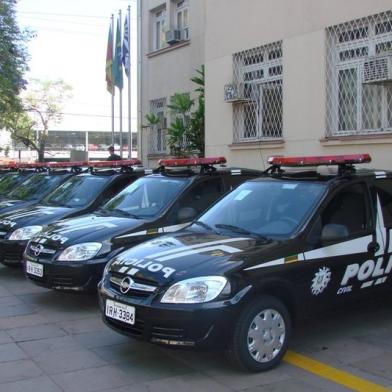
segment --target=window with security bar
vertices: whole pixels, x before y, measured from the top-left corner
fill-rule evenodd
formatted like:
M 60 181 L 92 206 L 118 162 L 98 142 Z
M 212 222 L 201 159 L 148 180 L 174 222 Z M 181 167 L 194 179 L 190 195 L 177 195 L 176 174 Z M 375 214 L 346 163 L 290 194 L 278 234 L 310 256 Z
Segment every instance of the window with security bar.
M 234 131 L 233 138 L 233 143 L 282 139 L 283 118 L 283 79 L 282 46 L 281 41 L 263 46 L 236 53 L 233 57 L 233 83 L 225 86 L 225 101 L 233 103 L 233 127 Z
M 166 130 L 167 126 L 166 111 L 166 98 L 159 98 L 161 99 L 150 100 L 150 112 L 156 116 L 159 121 L 155 124 L 150 124 L 149 133 L 149 154 L 167 154 Z
M 392 11 L 389 11 L 330 27 L 326 29 L 327 39 L 327 66 L 326 70 L 327 102 L 326 115 L 327 137 L 391 133 L 392 129 Z

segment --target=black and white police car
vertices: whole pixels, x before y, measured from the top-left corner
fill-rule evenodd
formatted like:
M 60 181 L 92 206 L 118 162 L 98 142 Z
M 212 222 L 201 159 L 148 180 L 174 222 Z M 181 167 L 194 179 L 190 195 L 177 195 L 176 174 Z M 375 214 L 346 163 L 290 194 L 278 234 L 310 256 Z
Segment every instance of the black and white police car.
M 223 157 L 215 158 L 171 159 L 160 161 L 160 167 L 155 173 L 135 181 L 98 210 L 90 214 L 71 219 L 59 221 L 49 226 L 32 239 L 26 249 L 25 256 L 26 276 L 37 284 L 48 288 L 74 290 L 95 290 L 107 262 L 118 253 L 129 247 L 163 233 L 173 232 L 187 225 L 220 197 L 247 179 L 262 175 L 261 171 L 246 169 L 232 169 L 225 167 L 214 167 L 227 161 Z
M 66 163 L 55 163 L 50 162 L 46 163 L 38 163 L 28 164 L 28 166 L 37 170 L 37 173 L 30 176 L 8 193 L 6 199 L 0 202 L 0 214 L 20 208 L 24 208 L 34 204 L 38 204 L 46 196 L 71 177 L 82 172 L 83 168 L 84 167 L 79 164 L 83 162 L 75 162 L 75 166 L 70 166 Z
M 15 266 L 22 265 L 22 256 L 28 241 L 42 230 L 44 226 L 57 220 L 80 215 L 94 210 L 106 202 L 125 187 L 138 178 L 145 175 L 145 169 L 133 166 L 141 164 L 139 160 L 127 160 L 129 161 L 89 162 L 90 172 L 76 175 L 66 181 L 55 190 L 44 198 L 39 204 L 5 213 L 0 215 L 0 262 L 8 266 Z M 71 161 L 70 166 L 75 165 Z
M 115 330 L 133 337 L 168 346 L 205 346 L 223 343 L 231 359 L 243 368 L 255 371 L 266 370 L 278 364 L 287 349 L 294 319 L 303 311 L 332 305 L 337 302 L 392 288 L 392 173 L 384 170 L 356 170 L 354 163 L 370 162 L 370 155 L 357 155 L 318 157 L 275 157 L 270 159 L 271 166 L 261 178 L 245 182 L 204 213 L 188 227 L 176 233 L 143 243 L 116 256 L 107 265 L 98 290 L 104 321 Z M 337 164 L 338 169 L 334 175 L 313 170 L 281 169 L 287 166 L 330 165 Z

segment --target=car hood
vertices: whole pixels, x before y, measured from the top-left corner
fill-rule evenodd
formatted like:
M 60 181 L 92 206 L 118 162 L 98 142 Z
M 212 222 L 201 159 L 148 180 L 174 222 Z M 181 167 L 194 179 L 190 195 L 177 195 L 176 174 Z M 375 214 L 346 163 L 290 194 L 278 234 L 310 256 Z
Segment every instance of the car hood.
M 11 212 L 5 213 L 0 215 L 0 231 L 8 233 L 18 228 L 34 225 L 44 225 L 65 217 L 78 210 L 74 208 L 56 207 L 37 205 L 32 207 L 20 208 Z
M 211 275 L 226 275 L 231 272 L 245 269 L 264 262 L 268 262 L 280 252 L 280 245 L 278 241 L 241 236 L 235 237 L 209 233 L 195 233 L 188 230 L 169 236 L 164 236 L 157 239 L 148 241 L 122 252 L 111 260 L 109 271 L 117 275 L 128 276 L 149 280 L 161 285 L 165 285 L 180 280 L 193 277 Z
M 30 201 L 22 200 L 2 200 L 4 201 L 0 201 L 0 214 L 4 214 L 10 211 L 11 211 L 29 206 L 37 203 L 37 200 L 28 200 Z
M 143 226 L 145 222 L 145 220 L 122 217 L 104 216 L 93 214 L 89 214 L 74 218 L 65 219 L 54 223 L 49 226 L 36 237 L 32 241 L 43 243 L 52 248 L 61 248 L 84 242 L 98 242 L 111 241 L 114 236 L 130 232 Z

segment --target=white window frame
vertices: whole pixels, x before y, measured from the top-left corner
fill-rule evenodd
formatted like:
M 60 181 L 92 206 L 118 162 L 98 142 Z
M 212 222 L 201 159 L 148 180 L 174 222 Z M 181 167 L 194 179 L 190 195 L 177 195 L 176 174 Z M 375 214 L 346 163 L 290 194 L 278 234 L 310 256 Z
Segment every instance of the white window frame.
M 255 142 L 263 140 L 273 140 L 282 139 L 283 129 L 283 117 L 281 120 L 281 129 L 276 131 L 277 136 L 265 135 L 263 131 L 263 94 L 262 90 L 272 82 L 280 82 L 283 90 L 283 57 L 281 42 L 278 42 L 254 49 L 255 53 L 262 54 L 263 60 L 260 62 L 248 65 L 243 64 L 243 59 L 248 51 L 241 52 L 234 55 L 237 60 L 234 60 L 234 68 L 234 81 L 241 84 L 250 85 L 253 90 L 251 94 L 255 99 L 236 104 L 234 116 L 238 117 L 234 128 L 233 143 L 250 142 Z M 250 130 L 246 128 L 246 107 L 255 106 L 254 113 L 254 119 L 256 128 L 254 136 L 245 136 Z M 277 50 L 280 51 L 280 57 L 269 60 L 269 53 Z M 281 71 L 278 75 L 270 75 L 270 70 L 275 67 L 280 67 Z M 249 80 L 245 80 L 245 75 L 253 72 L 256 77 Z M 283 91 L 281 97 L 283 108 Z M 239 65 L 237 59 L 240 58 Z M 241 54 L 243 57 L 241 61 Z
M 176 29 L 181 31 L 181 39 L 184 40 L 188 40 L 189 38 L 189 4 L 188 0 L 182 0 L 175 3 L 175 27 Z M 179 17 L 181 17 L 182 23 L 182 25 L 179 25 Z M 186 20 L 186 23 L 184 23 L 184 20 Z
M 152 50 L 155 51 L 162 49 L 166 46 L 165 35 L 166 13 L 166 8 L 161 8 L 158 10 L 152 11 Z
M 327 97 L 329 97 L 327 101 L 327 137 L 361 135 L 392 132 L 392 124 L 388 124 L 387 88 L 383 87 L 381 93 L 381 127 L 373 128 L 365 128 L 363 96 L 364 86 L 362 82 L 363 67 L 366 60 L 377 55 L 381 56 L 388 53 L 377 54 L 376 49 L 377 45 L 384 43 L 392 42 L 392 31 L 380 34 L 376 34 L 376 25 L 384 20 L 391 20 L 392 16 L 390 12 L 388 17 L 377 19 L 377 15 L 368 17 L 358 21 L 347 22 L 337 26 L 333 26 L 326 29 L 328 43 L 329 53 L 327 53 Z M 355 117 L 356 125 L 356 129 L 340 129 L 341 122 L 339 100 L 339 72 L 348 69 L 357 69 L 356 104 L 356 113 Z M 350 41 L 338 42 L 338 37 L 345 25 L 348 26 L 352 25 L 354 31 L 358 26 L 367 27 L 367 36 Z M 342 52 L 359 49 L 367 48 L 367 54 L 353 58 L 343 59 L 339 57 Z M 391 50 L 388 55 L 392 55 Z

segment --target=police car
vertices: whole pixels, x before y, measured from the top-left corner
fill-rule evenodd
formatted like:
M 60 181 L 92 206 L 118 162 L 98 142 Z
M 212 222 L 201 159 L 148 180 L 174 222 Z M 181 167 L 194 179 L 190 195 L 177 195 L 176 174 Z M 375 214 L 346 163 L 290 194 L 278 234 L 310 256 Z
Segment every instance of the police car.
M 225 193 L 247 179 L 261 175 L 260 171 L 245 169 L 232 169 L 224 167 L 214 167 L 227 162 L 223 157 L 213 158 L 171 159 L 160 161 L 160 167 L 155 173 L 135 181 L 98 210 L 90 214 L 57 222 L 49 226 L 30 241 L 25 253 L 27 277 L 37 284 L 50 288 L 60 289 L 85 290 L 96 289 L 98 282 L 101 278 L 104 267 L 108 260 L 124 249 L 163 233 L 173 232 L 185 226 Z
M 354 163 L 371 162 L 368 154 L 320 157 L 276 157 L 270 159 L 271 166 L 261 178 L 245 182 L 208 210 L 188 227 L 176 233 L 143 243 L 116 256 L 107 264 L 99 289 L 100 306 L 106 323 L 115 330 L 133 337 L 168 346 L 206 346 L 220 343 L 224 345 L 231 360 L 242 367 L 255 371 L 267 370 L 278 364 L 287 350 L 294 320 L 304 310 L 310 311 L 375 292 L 392 288 L 392 173 L 382 170 L 357 170 Z M 305 166 L 337 165 L 337 172 L 331 173 L 332 167 L 324 168 L 326 173 Z M 300 166 L 302 170 L 282 169 L 287 166 Z
M 6 213 L 0 215 L 0 262 L 8 266 L 21 265 L 23 253 L 28 242 L 32 237 L 42 230 L 45 225 L 64 218 L 73 217 L 95 210 L 132 182 L 145 174 L 145 170 L 134 166 L 141 163 L 137 160 L 127 160 L 129 161 L 89 162 L 89 172 L 76 175 L 69 179 L 48 195 L 38 204 Z M 74 162 L 70 162 L 68 166 L 73 166 Z
M 38 203 L 47 195 L 72 176 L 80 173 L 84 168 L 76 161 L 71 167 L 66 163 L 64 168 L 64 163 L 36 163 L 24 165 L 26 167 L 36 169 L 37 173 L 30 176 L 8 193 L 6 199 L 0 202 L 0 214 L 19 208 L 23 208 Z

